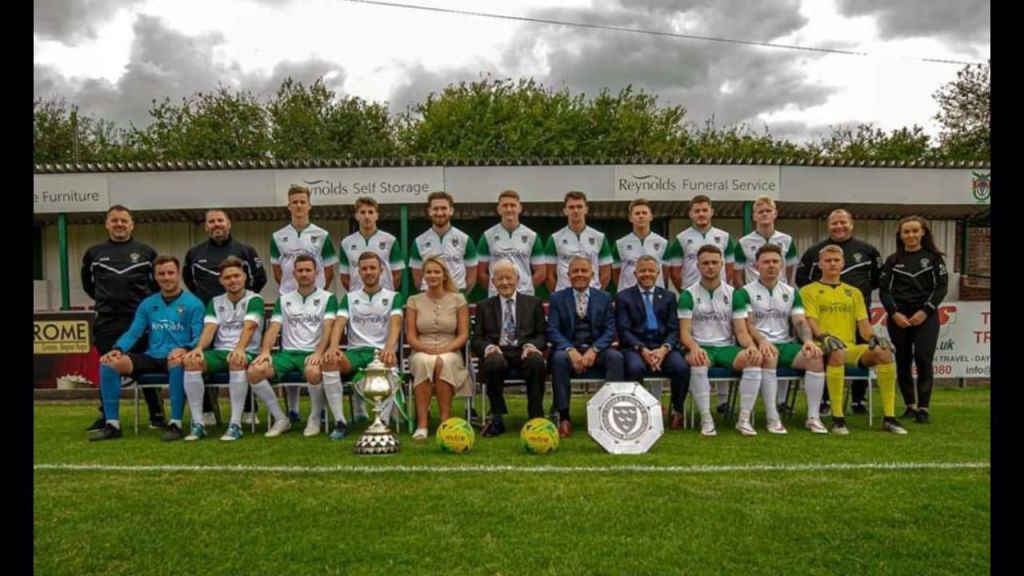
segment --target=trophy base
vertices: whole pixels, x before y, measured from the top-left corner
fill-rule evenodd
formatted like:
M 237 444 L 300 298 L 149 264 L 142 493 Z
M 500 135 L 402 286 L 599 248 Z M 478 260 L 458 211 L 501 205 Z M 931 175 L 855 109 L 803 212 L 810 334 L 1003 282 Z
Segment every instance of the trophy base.
M 400 443 L 390 430 L 377 419 L 366 431 L 362 437 L 357 441 L 354 447 L 354 452 L 357 454 L 370 455 L 383 454 L 393 454 L 398 452 L 400 448 Z

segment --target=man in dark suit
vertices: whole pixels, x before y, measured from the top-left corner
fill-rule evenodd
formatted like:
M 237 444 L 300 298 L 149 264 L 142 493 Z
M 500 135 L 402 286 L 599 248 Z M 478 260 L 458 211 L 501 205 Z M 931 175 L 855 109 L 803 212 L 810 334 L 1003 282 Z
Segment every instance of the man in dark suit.
M 656 285 L 659 265 L 656 259 L 648 254 L 639 258 L 634 272 L 637 284 L 618 293 L 615 306 L 618 335 L 624 361 L 625 380 L 640 382 L 645 374 L 668 374 L 671 385 L 672 429 L 681 429 L 683 422 L 683 406 L 689 379 L 689 368 L 678 349 L 679 339 L 676 298 L 674 294 Z
M 517 266 L 509 259 L 501 259 L 490 267 L 490 276 L 498 294 L 477 304 L 471 349 L 481 359 L 480 368 L 486 384 L 493 416 L 482 432 L 483 437 L 493 437 L 506 432 L 503 417 L 508 412 L 502 390 L 510 369 L 518 371 L 527 382 L 528 415 L 530 419 L 542 417 L 545 374 L 543 354 L 546 345 L 544 315 L 541 301 L 535 297 L 517 292 L 519 274 Z
M 619 351 L 611 348 L 615 335 L 615 318 L 611 296 L 603 291 L 589 286 L 594 273 L 589 258 L 578 256 L 569 261 L 570 287 L 560 290 L 551 295 L 547 323 L 547 336 L 553 347 L 550 363 L 555 408 L 559 414 L 559 432 L 562 437 L 571 435 L 571 421 L 569 409 L 571 373 L 595 377 L 603 377 L 607 381 L 621 381 L 623 377 L 623 357 Z

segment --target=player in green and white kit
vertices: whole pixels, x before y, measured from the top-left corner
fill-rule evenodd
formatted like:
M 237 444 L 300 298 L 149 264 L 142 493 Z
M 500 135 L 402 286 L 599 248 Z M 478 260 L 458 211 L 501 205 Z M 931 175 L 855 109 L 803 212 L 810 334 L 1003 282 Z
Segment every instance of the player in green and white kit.
M 401 335 L 404 301 L 401 295 L 382 286 L 380 281 L 382 274 L 382 264 L 378 254 L 371 252 L 365 252 L 358 257 L 358 270 L 364 286 L 345 295 L 340 303 L 336 320 L 332 327 L 328 351 L 325 355 L 323 377 L 325 397 L 333 410 L 342 411 L 342 374 L 352 374 L 368 365 L 373 359 L 375 351 L 380 351 L 380 360 L 389 367 L 397 366 L 397 349 Z M 336 440 L 344 437 L 344 426 L 337 426 L 330 437 Z M 388 422 L 393 401 L 389 401 L 381 416 L 383 421 Z M 341 337 L 347 328 L 347 349 L 342 351 L 340 347 Z
M 778 212 L 774 201 L 770 196 L 761 196 L 755 200 L 753 208 L 756 230 L 741 238 L 737 243 L 734 256 L 736 265 L 732 278 L 734 286 L 744 286 L 759 279 L 756 254 L 760 247 L 770 243 L 779 247 L 784 255 L 785 274 L 778 279 L 789 286 L 795 286 L 794 279 L 796 268 L 799 263 L 799 256 L 793 238 L 789 235 L 774 229 Z
M 688 215 L 693 224 L 675 236 L 671 241 L 665 258 L 669 267 L 669 276 L 679 292 L 700 280 L 702 273 L 698 270 L 697 255 L 700 248 L 705 245 L 717 246 L 723 256 L 724 267 L 721 272 L 723 282 L 727 283 L 733 278 L 735 244 L 729 233 L 712 225 L 713 210 L 710 198 L 699 194 L 690 201 Z
M 721 279 L 722 253 L 716 246 L 704 245 L 698 251 L 698 265 L 701 275 L 701 279 L 680 293 L 678 309 L 682 347 L 687 351 L 686 359 L 690 366 L 690 390 L 701 416 L 701 435 L 714 436 L 716 431 L 710 410 L 710 388 L 708 370 L 710 366 L 719 366 L 742 372 L 740 387 L 741 412 L 736 427 L 743 435 L 752 436 L 756 434 L 749 421 L 761 381 L 761 353 L 748 332 L 746 323 L 747 307 L 742 291 L 738 293 Z
M 261 296 L 245 288 L 247 281 L 243 260 L 229 255 L 219 266 L 219 279 L 226 292 L 209 300 L 204 317 L 204 327 L 196 347 L 185 355 L 184 390 L 193 415 L 202 414 L 205 384 L 203 376 L 227 371 L 229 375 L 229 390 L 231 413 L 228 429 L 220 440 L 232 441 L 242 437 L 241 418 L 245 401 L 250 389 L 245 370 L 260 348 L 264 321 L 264 302 Z M 200 440 L 207 433 L 201 420 L 194 417 L 190 434 L 185 437 L 186 441 Z M 205 349 L 212 344 L 212 349 Z
M 826 434 L 827 430 L 821 422 L 818 410 L 825 383 L 824 365 L 821 350 L 814 342 L 812 332 L 806 318 L 800 291 L 780 280 L 783 264 L 781 247 L 773 244 L 765 244 L 756 252 L 755 257 L 759 271 L 759 278 L 740 289 L 748 303 L 748 328 L 763 357 L 762 370 L 761 393 L 767 417 L 767 428 L 770 433 L 785 434 L 776 405 L 777 369 L 779 365 L 805 371 L 805 388 L 808 404 L 808 416 L 806 427 L 814 433 Z M 790 332 L 790 322 L 799 340 L 795 342 Z
M 538 234 L 520 222 L 522 207 L 519 194 L 513 190 L 505 190 L 499 194 L 497 211 L 501 217 L 501 221 L 484 232 L 479 241 L 477 249 L 478 267 L 478 282 L 488 288 L 488 298 L 497 295 L 497 289 L 490 281 L 489 266 L 491 261 L 507 259 L 514 263 L 518 271 L 518 279 L 517 292 L 534 296 L 536 287 L 545 281 L 547 272 L 547 260 L 542 243 Z
M 736 265 L 732 280 L 734 286 L 741 287 L 757 280 L 759 276 L 756 254 L 760 247 L 770 243 L 779 247 L 784 255 L 785 273 L 779 276 L 780 281 L 791 286 L 795 286 L 794 279 L 796 268 L 799 263 L 799 258 L 793 237 L 775 229 L 775 223 L 778 213 L 774 200 L 768 196 L 761 196 L 755 200 L 753 208 L 756 229 L 739 240 L 735 248 L 735 259 Z M 788 391 L 788 383 L 783 383 L 778 387 L 776 404 L 784 404 Z
M 577 256 L 587 257 L 591 262 L 591 270 L 598 271 L 592 275 L 591 286 L 601 291 L 610 282 L 613 259 L 609 242 L 604 233 L 586 225 L 586 215 L 589 211 L 585 193 L 578 191 L 571 191 L 565 194 L 563 212 L 567 215 L 568 225 L 553 234 L 545 245 L 545 254 L 548 262 L 546 283 L 550 293 L 569 287 L 571 283 L 569 277 L 569 265 L 571 260 Z
M 279 294 L 295 291 L 297 287 L 292 271 L 296 257 L 300 254 L 308 254 L 314 258 L 317 272 L 315 284 L 317 288 L 331 290 L 337 258 L 329 232 L 310 221 L 311 200 L 308 188 L 298 185 L 292 185 L 288 191 L 288 207 L 291 222 L 286 226 L 273 233 L 270 244 L 272 271 L 275 280 L 279 286 Z M 299 398 L 300 388 L 295 386 L 286 386 L 285 391 L 289 417 L 294 423 L 300 421 L 299 408 Z
M 378 204 L 373 198 L 364 196 L 356 199 L 354 203 L 355 216 L 360 229 L 344 238 L 340 244 L 338 269 L 341 283 L 348 292 L 359 290 L 363 285 L 358 270 L 358 258 L 366 251 L 375 253 L 380 257 L 383 268 L 380 277 L 381 285 L 388 290 L 397 290 L 401 285 L 402 271 L 405 267 L 404 258 L 400 244 L 394 236 L 378 228 L 377 223 L 379 216 Z
M 317 269 L 315 259 L 306 253 L 295 258 L 293 273 L 299 289 L 281 295 L 275 303 L 274 310 L 262 342 L 260 353 L 251 363 L 248 370 L 248 379 L 258 397 L 266 403 L 274 421 L 265 436 L 276 437 L 292 428 L 290 420 L 281 409 L 268 380 L 278 380 L 290 371 L 302 371 L 308 383 L 312 407 L 304 435 L 313 437 L 319 433 L 321 422 L 320 415 L 324 407 L 324 393 L 320 385 L 322 358 L 328 347 L 331 328 L 337 312 L 337 300 L 333 294 L 315 285 Z M 271 348 L 281 334 L 281 352 L 271 354 Z M 344 413 L 334 413 L 336 420 L 344 423 Z
M 717 246 L 723 256 L 722 282 L 728 284 L 733 276 L 735 244 L 729 233 L 711 225 L 714 212 L 710 198 L 703 195 L 696 195 L 689 202 L 688 215 L 693 224 L 675 236 L 670 243 L 665 259 L 668 265 L 670 279 L 681 294 L 684 288 L 691 286 L 701 278 L 701 273 L 698 269 L 697 260 L 698 250 L 705 245 Z M 718 413 L 727 412 L 728 383 L 719 383 L 717 387 L 718 405 Z
M 657 275 L 655 286 L 665 288 L 666 262 L 664 258 L 668 248 L 668 241 L 658 234 L 651 231 L 651 223 L 653 215 L 649 202 L 641 197 L 630 202 L 628 209 L 630 223 L 634 231 L 612 243 L 613 268 L 612 272 L 613 280 L 617 285 L 617 291 L 620 292 L 637 284 L 637 280 L 634 273 L 639 257 L 646 255 L 655 258 L 657 265 Z
M 426 284 L 423 278 L 423 261 L 429 257 L 436 255 L 442 258 L 458 288 L 465 294 L 472 290 L 477 280 L 477 262 L 476 244 L 467 234 L 451 225 L 451 220 L 454 213 L 454 199 L 448 192 L 436 191 L 427 196 L 427 210 L 433 225 L 415 239 L 410 251 L 409 266 L 412 272 L 413 283 L 416 288 L 422 291 L 426 291 Z

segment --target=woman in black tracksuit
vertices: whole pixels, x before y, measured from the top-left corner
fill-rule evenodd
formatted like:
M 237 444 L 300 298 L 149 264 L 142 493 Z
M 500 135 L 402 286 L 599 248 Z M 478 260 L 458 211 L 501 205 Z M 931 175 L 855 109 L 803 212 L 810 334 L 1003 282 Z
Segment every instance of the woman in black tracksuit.
M 897 251 L 886 259 L 881 272 L 880 299 L 888 315 L 887 327 L 895 350 L 898 383 L 906 405 L 902 418 L 913 417 L 917 423 L 929 423 L 929 405 L 933 382 L 933 369 L 932 362 L 937 344 L 939 329 L 938 307 L 946 295 L 948 286 L 948 275 L 942 252 L 937 249 L 926 221 L 918 216 L 910 216 L 900 221 L 897 234 Z M 912 363 L 916 364 L 918 377 L 916 387 L 912 375 Z

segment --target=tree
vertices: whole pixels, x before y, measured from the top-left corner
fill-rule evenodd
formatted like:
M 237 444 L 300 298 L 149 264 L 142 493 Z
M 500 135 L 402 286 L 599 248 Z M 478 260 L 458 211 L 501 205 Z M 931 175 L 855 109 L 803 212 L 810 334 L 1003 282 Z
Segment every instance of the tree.
M 764 134 L 758 134 L 745 125 L 727 127 L 716 129 L 713 118 L 706 121 L 704 128 L 696 132 L 692 132 L 683 152 L 684 156 L 690 158 L 762 158 L 785 159 L 810 157 L 812 153 L 796 144 L 788 141 L 775 139 L 765 126 Z
M 390 157 L 396 154 L 396 147 L 393 121 L 385 105 L 365 101 L 355 97 L 336 98 L 335 93 L 325 86 L 322 77 L 307 87 L 289 77 L 282 82 L 275 99 L 268 103 L 267 111 L 271 124 L 271 154 L 276 158 L 286 159 L 341 158 L 347 157 L 364 158 Z
M 943 127 L 939 139 L 942 152 L 946 158 L 954 160 L 982 160 L 986 161 L 990 159 L 990 63 L 970 65 L 958 71 L 956 80 L 942 86 L 933 96 L 938 102 L 940 110 L 935 117 Z
M 918 126 L 896 129 L 887 134 L 884 130 L 877 128 L 870 123 L 858 125 L 856 129 L 846 126 L 834 127 L 830 136 L 821 138 L 819 142 L 808 144 L 806 149 L 814 156 L 836 159 L 855 160 L 897 160 L 912 161 L 929 159 L 934 155 L 929 136 Z
M 269 157 L 270 133 L 266 113 L 261 104 L 248 92 L 232 92 L 222 86 L 212 93 L 199 93 L 181 100 L 181 105 L 172 105 L 168 99 L 154 105 L 149 112 L 154 121 L 144 129 L 132 128 L 128 143 L 136 160 L 180 161 L 185 160 L 255 160 Z
M 571 95 L 567 89 L 555 91 L 544 87 L 533 80 L 497 80 L 487 77 L 478 81 L 448 85 L 440 95 L 430 94 L 425 102 L 413 106 L 402 117 L 399 138 L 406 154 L 428 158 L 478 159 L 483 158 L 525 158 L 657 156 L 679 153 L 685 138 L 682 122 L 686 110 L 680 107 L 658 108 L 655 96 L 635 91 L 630 85 L 614 95 L 605 89 L 588 101 L 582 94 Z
M 113 122 L 92 116 L 79 114 L 76 106 L 69 106 L 63 98 L 52 98 L 47 100 L 36 99 L 33 104 L 33 123 L 34 141 L 33 154 L 35 163 L 74 163 L 111 162 L 124 160 L 128 153 L 123 144 L 125 130 L 117 128 Z

